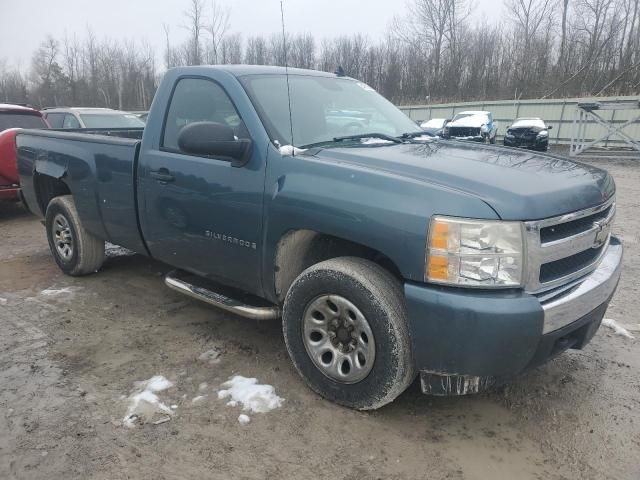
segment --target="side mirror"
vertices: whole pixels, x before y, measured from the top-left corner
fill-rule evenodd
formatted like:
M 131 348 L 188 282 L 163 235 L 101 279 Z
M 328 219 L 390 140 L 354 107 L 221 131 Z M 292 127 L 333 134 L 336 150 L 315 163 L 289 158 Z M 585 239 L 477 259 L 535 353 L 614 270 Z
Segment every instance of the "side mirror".
M 232 166 L 236 167 L 240 167 L 246 164 L 249 160 L 251 152 L 252 142 L 248 139 L 236 139 L 233 129 L 229 126 L 218 123 L 205 121 L 191 123 L 182 128 L 178 135 L 177 142 L 181 151 L 191 154 L 209 156 L 231 161 Z
M 548 126 L 546 127 L 548 131 L 549 130 L 553 129 L 553 126 Z

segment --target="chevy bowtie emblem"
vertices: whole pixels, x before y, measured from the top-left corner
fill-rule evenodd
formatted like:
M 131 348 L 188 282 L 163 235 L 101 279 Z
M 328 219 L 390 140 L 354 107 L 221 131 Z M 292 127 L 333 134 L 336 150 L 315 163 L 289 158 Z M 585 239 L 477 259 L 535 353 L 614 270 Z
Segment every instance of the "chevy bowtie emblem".
M 607 240 L 609 236 L 610 230 L 610 224 L 603 222 L 594 222 L 594 226 L 596 233 L 594 241 L 592 248 L 598 248 L 602 246 Z

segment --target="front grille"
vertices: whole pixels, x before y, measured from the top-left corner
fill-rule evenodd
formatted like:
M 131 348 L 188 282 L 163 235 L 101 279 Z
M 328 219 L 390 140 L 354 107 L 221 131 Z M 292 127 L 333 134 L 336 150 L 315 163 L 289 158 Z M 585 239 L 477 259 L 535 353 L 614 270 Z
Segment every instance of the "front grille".
M 513 134 L 516 138 L 520 139 L 524 139 L 535 140 L 537 133 L 532 131 L 528 129 L 510 129 L 508 132 Z
M 540 231 L 540 239 L 542 244 L 547 243 L 584 232 L 592 228 L 594 222 L 605 219 L 613 207 L 609 206 L 606 209 L 591 215 L 576 219 L 576 220 L 558 224 L 543 228 Z
M 579 271 L 587 267 L 594 262 L 600 255 L 605 247 L 605 244 L 597 248 L 592 248 L 568 257 L 541 265 L 540 270 L 539 279 L 540 283 L 546 283 L 563 277 L 571 273 Z
M 596 268 L 609 244 L 609 234 L 615 213 L 615 203 L 613 198 L 599 206 L 551 218 L 527 222 L 525 224 L 527 235 L 528 264 L 524 288 L 529 292 L 537 295 L 550 292 L 579 280 Z
M 480 136 L 480 128 L 472 127 L 449 127 L 449 135 L 455 137 Z

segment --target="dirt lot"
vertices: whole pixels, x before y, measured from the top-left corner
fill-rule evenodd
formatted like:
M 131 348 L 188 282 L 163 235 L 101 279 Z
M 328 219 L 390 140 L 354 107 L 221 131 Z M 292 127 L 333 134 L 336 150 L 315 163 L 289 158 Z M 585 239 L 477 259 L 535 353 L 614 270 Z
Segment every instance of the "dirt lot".
M 42 225 L 14 205 L 0 205 L 0 478 L 29 479 L 197 479 L 260 478 L 395 479 L 639 479 L 640 471 L 640 331 L 632 341 L 603 327 L 584 351 L 570 351 L 546 365 L 489 394 L 447 399 L 424 397 L 416 384 L 389 406 L 372 413 L 355 412 L 324 401 L 306 388 L 288 360 L 278 322 L 258 323 L 229 315 L 169 291 L 161 281 L 168 267 L 140 256 L 113 255 L 99 274 L 79 279 L 62 275 L 50 256 Z M 631 326 L 640 322 L 640 254 L 640 169 L 635 162 L 605 162 L 618 184 L 617 233 L 623 236 L 627 249 L 622 282 L 606 316 Z M 240 409 L 216 398 L 220 384 L 236 373 L 274 386 L 277 394 L 285 399 L 283 406 L 267 413 L 251 414 L 251 424 L 239 425 Z M 164 374 L 175 386 L 157 394 L 165 404 L 177 406 L 170 422 L 127 428 L 121 424 L 134 383 Z M 220 362 L 212 364 L 197 357 L 214 347 L 221 352 Z M 208 395 L 196 403 L 191 402 L 196 395 Z

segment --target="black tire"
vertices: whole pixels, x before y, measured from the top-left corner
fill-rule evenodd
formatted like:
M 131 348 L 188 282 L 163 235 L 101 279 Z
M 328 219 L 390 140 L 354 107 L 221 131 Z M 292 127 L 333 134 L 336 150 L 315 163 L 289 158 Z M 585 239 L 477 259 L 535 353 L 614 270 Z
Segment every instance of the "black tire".
M 286 346 L 294 365 L 311 389 L 327 399 L 345 406 L 361 410 L 376 409 L 391 402 L 409 386 L 415 377 L 415 371 L 403 292 L 400 282 L 387 271 L 375 263 L 363 259 L 351 257 L 341 257 L 316 264 L 300 274 L 291 286 L 285 299 L 283 315 L 283 329 Z M 325 374 L 308 355 L 303 338 L 303 317 L 308 305 L 319 297 L 328 294 L 339 295 L 347 299 L 360 310 L 368 322 L 374 337 L 375 347 L 375 359 L 370 371 L 365 378 L 355 383 L 338 382 Z
M 53 256 L 60 269 L 66 274 L 73 276 L 86 275 L 98 271 L 104 262 L 105 254 L 105 242 L 85 230 L 82 225 L 72 198 L 70 195 L 56 197 L 51 200 L 46 210 L 45 221 L 48 243 Z M 66 257 L 60 252 L 56 245 L 54 222 L 62 217 L 68 224 L 68 234 L 71 238 L 72 246 L 70 255 Z

